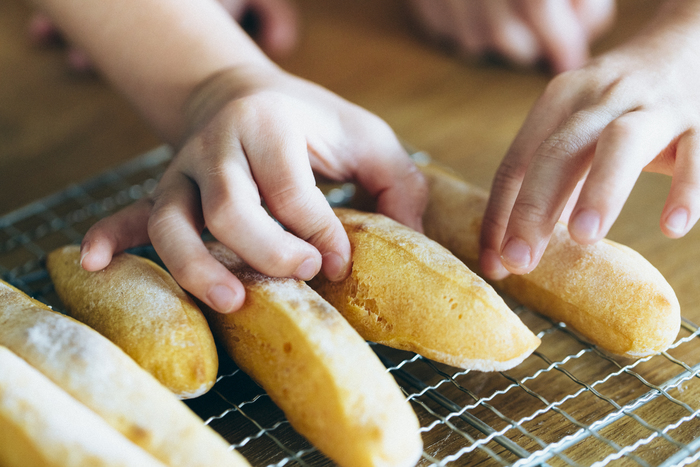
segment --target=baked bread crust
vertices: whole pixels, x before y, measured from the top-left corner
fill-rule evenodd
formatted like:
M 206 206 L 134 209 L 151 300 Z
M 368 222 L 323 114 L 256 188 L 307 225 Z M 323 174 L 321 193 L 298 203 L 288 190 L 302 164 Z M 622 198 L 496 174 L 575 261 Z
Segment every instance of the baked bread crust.
M 579 245 L 571 239 L 564 224 L 558 223 L 539 265 L 527 275 L 511 275 L 504 280 L 493 282 L 494 286 L 529 308 L 569 325 L 590 341 L 611 353 L 631 357 L 640 357 L 654 354 L 664 350 L 674 342 L 680 327 L 680 307 L 675 293 L 662 274 L 637 252 L 621 244 L 605 239 L 592 245 Z M 478 257 L 480 229 L 488 198 L 487 192 L 471 185 L 446 169 L 432 164 L 420 167 L 430 185 L 430 200 L 423 219 L 426 234 L 450 250 L 474 270 L 478 272 Z
M 215 334 L 239 367 L 263 387 L 271 398 L 284 412 L 291 425 L 321 451 L 343 467 L 413 467 L 422 455 L 422 445 L 417 418 L 394 380 L 367 344 L 352 328 L 337 311 L 303 282 L 293 279 L 267 277 L 250 269 L 236 255 L 221 244 L 213 243 L 207 245 L 213 255 L 242 281 L 246 290 L 246 300 L 241 310 L 225 315 L 203 308 Z
M 5 347 L 0 346 L 0 426 L 0 465 L 7 467 L 163 467 L 166 466 L 132 443 L 111 427 L 101 418 L 78 402 L 32 367 Z
M 138 363 L 178 396 L 184 399 L 196 397 L 208 391 L 214 384 L 218 369 L 218 358 L 212 334 L 201 311 L 166 271 L 147 259 L 124 253 L 115 256 L 108 267 L 99 272 L 88 272 L 81 267 L 79 246 L 71 245 L 52 251 L 47 258 L 47 268 L 54 283 L 56 291 L 66 308 L 68 314 L 98 331 L 120 347 Z
M 416 352 L 428 358 L 461 368 L 485 371 L 499 371 L 511 368 L 523 361 L 540 343 L 539 339 L 521 322 L 489 284 L 472 272 L 450 252 L 425 236 L 382 215 L 346 209 L 335 210 L 346 231 L 352 247 L 352 272 L 345 281 L 331 282 L 319 275 L 310 282 L 311 286 L 340 311 L 363 338 L 392 347 Z
M 229 444 L 209 427 L 171 392 L 114 344 L 94 330 L 74 319 L 56 312 L 6 283 L 0 281 L 0 345 L 5 346 L 40 372 L 75 399 L 97 414 L 116 430 L 170 467 L 202 467 L 215 466 L 242 467 L 250 465 L 239 453 L 230 450 Z

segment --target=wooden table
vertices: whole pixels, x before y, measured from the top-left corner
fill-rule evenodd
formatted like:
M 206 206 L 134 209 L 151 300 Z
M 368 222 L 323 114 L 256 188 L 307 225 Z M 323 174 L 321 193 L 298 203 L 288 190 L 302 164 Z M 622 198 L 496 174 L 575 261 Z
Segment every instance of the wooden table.
M 459 59 L 424 40 L 402 0 L 335 2 L 299 0 L 304 33 L 298 51 L 280 64 L 288 70 L 316 82 L 383 117 L 402 138 L 461 173 L 469 181 L 487 189 L 500 160 L 533 103 L 550 78 L 540 71 L 519 70 Z M 118 165 L 158 145 L 159 141 L 119 95 L 97 76 L 77 76 L 66 68 L 61 48 L 40 49 L 29 44 L 24 30 L 32 10 L 20 0 L 3 0 L 0 9 L 0 215 Z M 502 375 L 457 374 L 454 369 L 439 367 L 443 375 L 426 363 L 411 364 L 433 384 L 442 381 L 441 390 L 467 405 L 467 387 L 479 400 L 472 412 L 498 430 L 508 425 L 488 408 L 487 399 L 512 421 L 533 414 L 532 402 L 521 380 L 538 373 L 532 381 L 533 390 L 549 401 L 543 414 L 523 423 L 545 443 L 554 443 L 579 429 L 561 411 L 587 426 L 616 410 L 606 397 L 623 405 L 651 389 L 629 372 L 644 376 L 651 385 L 664 382 L 682 370 L 661 356 L 633 367 L 622 375 L 634 380 L 630 387 L 614 379 L 594 386 L 606 395 L 602 398 L 589 389 L 570 403 L 551 404 L 559 399 L 615 371 L 615 362 L 631 366 L 631 360 L 607 360 L 537 315 L 524 311 L 523 319 L 535 330 L 545 332 L 542 356 L 508 374 L 519 383 L 517 397 L 486 397 L 512 383 Z M 700 228 L 679 240 L 667 240 L 658 229 L 659 216 L 670 184 L 667 176 L 643 175 L 609 237 L 639 251 L 665 275 L 676 291 L 686 318 L 700 323 L 700 289 L 694 282 L 700 270 Z M 425 431 L 426 453 L 437 460 L 456 455 L 455 465 L 494 464 L 492 456 L 483 448 L 457 455 L 468 444 L 464 435 L 484 438 L 471 427 L 452 430 L 444 420 L 431 415 L 433 400 L 415 406 L 425 426 L 438 419 L 440 427 Z M 601 432 L 606 440 L 614 439 L 621 447 L 652 435 L 634 454 L 654 466 L 677 450 L 664 436 L 627 415 Z M 595 52 L 606 50 L 633 34 L 654 13 L 659 1 L 622 0 L 616 29 L 595 45 Z M 667 432 L 681 443 L 689 443 L 700 431 L 695 415 L 672 403 L 643 406 L 638 413 L 645 422 L 660 428 L 689 415 L 690 420 Z M 590 437 L 565 452 L 585 466 L 616 451 L 606 441 Z M 697 411 L 700 387 L 693 377 L 672 389 L 673 395 Z M 691 340 L 671 353 L 692 367 L 700 361 L 700 353 Z M 240 449 L 253 461 L 263 463 L 272 459 L 252 442 Z M 532 452 L 540 448 L 536 441 L 512 429 L 505 434 Z M 241 441 L 232 422 L 211 422 L 234 442 Z M 221 402 L 194 401 L 196 409 L 213 414 Z M 301 462 L 325 464 L 321 457 L 312 455 Z M 554 456 L 549 465 L 568 465 L 566 459 Z M 492 441 L 486 445 L 495 452 L 504 452 L 504 448 Z M 547 355 L 562 365 L 548 370 Z M 578 382 L 562 375 L 562 368 L 577 376 Z M 622 464 L 639 465 L 635 460 L 625 456 Z M 573 359 L 564 358 L 573 351 L 584 353 Z M 507 463 L 518 459 L 504 453 Z M 446 421 L 461 422 L 454 415 Z

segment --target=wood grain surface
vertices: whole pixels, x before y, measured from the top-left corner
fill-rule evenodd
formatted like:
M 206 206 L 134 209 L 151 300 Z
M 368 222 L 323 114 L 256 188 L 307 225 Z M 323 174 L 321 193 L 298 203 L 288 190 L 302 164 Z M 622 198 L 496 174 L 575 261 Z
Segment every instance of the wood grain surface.
M 488 189 L 500 159 L 551 76 L 540 70 L 521 70 L 459 57 L 429 42 L 419 30 L 403 0 L 369 0 L 343 1 L 298 0 L 303 31 L 299 48 L 292 56 L 280 62 L 285 69 L 320 84 L 383 117 L 403 139 L 462 174 L 470 182 Z M 0 1 L 0 215 L 124 162 L 158 145 L 159 141 L 128 104 L 99 76 L 80 76 L 69 71 L 61 47 L 38 47 L 27 41 L 26 28 L 32 9 L 20 0 Z M 608 237 L 638 250 L 664 274 L 676 291 L 685 317 L 700 323 L 700 288 L 694 283 L 700 272 L 700 227 L 681 240 L 669 240 L 659 232 L 659 216 L 671 182 L 668 177 L 643 174 Z M 587 352 L 533 380 L 531 389 L 550 402 L 586 386 L 568 378 L 555 378 L 566 370 L 588 385 L 631 361 L 605 358 L 593 352 Z M 586 346 L 533 313 L 523 312 L 523 319 L 536 332 L 544 332 L 542 354 L 509 373 L 515 381 L 535 372 Z M 678 448 L 630 416 L 600 432 L 623 446 L 643 437 L 656 436 L 637 452 L 649 465 L 658 465 Z M 620 0 L 616 28 L 594 45 L 595 54 L 611 48 L 637 32 L 653 15 L 660 2 L 649 0 Z M 473 374 L 448 377 L 445 391 L 465 404 L 513 384 L 505 375 Z M 586 425 L 614 411 L 614 405 L 589 390 L 583 396 L 561 404 L 561 411 Z M 529 431 L 551 443 L 579 429 L 565 415 L 551 408 L 530 422 Z M 648 393 L 649 389 L 636 375 L 625 372 L 609 382 L 599 383 L 596 388 L 620 405 Z M 533 411 L 532 403 L 548 407 L 540 398 L 534 401 L 523 386 L 490 402 L 515 421 Z M 442 423 L 423 434 L 431 454 L 458 452 L 465 439 Z M 664 427 L 688 413 L 661 397 L 656 405 L 643 406 L 638 415 L 653 426 Z M 634 368 L 650 384 L 662 383 L 682 371 L 682 365 L 668 365 L 668 358 L 656 357 Z M 616 450 L 592 435 L 566 453 L 587 466 Z M 685 401 L 700 401 L 700 389 L 694 379 L 673 389 Z M 668 354 L 693 366 L 700 358 L 697 347 L 680 347 Z M 686 443 L 697 436 L 697 422 L 670 431 L 676 441 Z M 221 401 L 212 396 L 192 403 L 203 414 L 215 414 Z M 472 412 L 498 429 L 506 424 L 481 404 Z M 468 462 L 456 461 L 455 465 L 493 464 L 492 456 L 478 448 Z M 241 449 L 254 463 L 272 458 L 258 445 Z M 430 401 L 415 405 L 421 421 L 432 420 L 431 410 L 444 410 Z M 416 362 L 413 370 L 437 381 L 443 376 L 426 362 Z M 275 420 L 276 408 L 272 405 L 254 407 L 265 420 Z M 212 424 L 232 438 L 241 430 L 224 421 Z M 534 451 L 537 443 L 527 438 L 521 444 Z M 497 443 L 487 444 L 513 462 Z M 639 461 L 626 457 L 621 465 L 640 465 Z M 563 458 L 553 458 L 549 465 L 567 465 Z M 455 375 L 455 369 L 437 368 L 448 375 Z M 520 436 L 511 430 L 507 435 L 515 440 Z M 466 433 L 474 429 L 460 426 Z

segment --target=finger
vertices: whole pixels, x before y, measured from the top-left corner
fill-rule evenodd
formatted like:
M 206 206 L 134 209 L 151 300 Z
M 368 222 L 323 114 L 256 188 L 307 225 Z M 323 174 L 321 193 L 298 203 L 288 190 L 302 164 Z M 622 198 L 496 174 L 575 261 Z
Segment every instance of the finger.
M 142 199 L 110 216 L 100 220 L 90 228 L 84 237 L 81 246 L 81 266 L 88 271 L 98 271 L 109 265 L 114 254 L 133 247 L 150 243 L 147 226 L 152 204 L 151 200 Z
M 612 24 L 614 20 L 616 12 L 616 2 L 613 0 L 572 0 L 572 4 L 579 21 L 587 35 L 589 41 L 594 40 L 604 33 Z
M 603 129 L 611 119 L 605 109 L 591 109 L 575 113 L 548 138 L 540 145 L 528 166 L 521 186 L 511 212 L 500 249 L 503 265 L 512 273 L 523 274 L 531 271 L 538 263 L 552 233 L 555 223 L 560 216 L 578 181 L 584 176 L 592 158 L 595 143 Z
M 350 272 L 351 251 L 349 241 L 342 225 L 335 215 L 321 191 L 317 188 L 309 160 L 306 138 L 299 132 L 292 129 L 280 127 L 266 138 L 260 138 L 258 133 L 249 137 L 243 142 L 246 148 L 256 147 L 255 151 L 269 157 L 251 157 L 252 149 L 247 149 L 248 158 L 253 176 L 258 184 L 262 196 L 273 215 L 294 234 L 314 246 L 322 256 L 323 273 L 331 280 L 339 280 L 345 278 Z
M 485 28 L 489 44 L 488 48 L 518 65 L 523 66 L 533 65 L 539 58 L 541 51 L 536 37 L 511 7 L 507 0 L 493 0 L 485 4 L 486 8 Z
M 321 269 L 322 256 L 314 246 L 286 231 L 269 215 L 261 205 L 258 183 L 262 187 L 270 182 L 255 180 L 248 164 L 257 154 L 270 163 L 270 167 L 258 167 L 260 177 L 271 177 L 275 185 L 286 186 L 291 176 L 278 157 L 285 157 L 287 152 L 274 147 L 280 133 L 268 123 L 269 133 L 253 132 L 261 141 L 262 147 L 251 140 L 248 147 L 249 157 L 235 134 L 229 142 L 212 150 L 210 160 L 188 166 L 185 170 L 195 180 L 201 191 L 203 212 L 207 227 L 215 237 L 238 255 L 252 267 L 265 274 L 277 277 L 295 277 L 302 280 L 309 280 Z M 305 214 L 305 220 L 315 219 L 315 213 Z M 260 128 L 265 124 L 252 123 L 250 128 Z M 247 127 L 250 122 L 241 125 Z
M 577 16 L 570 3 L 566 1 L 554 1 L 528 0 L 523 2 L 519 2 L 521 14 L 539 39 L 542 48 L 554 72 L 558 73 L 578 68 L 584 64 L 588 58 L 588 40 L 587 35 L 579 21 Z
M 51 20 L 46 14 L 39 12 L 35 14 L 30 20 L 28 28 L 28 33 L 31 40 L 38 45 L 47 45 L 61 41 L 61 37 L 60 33 Z
M 586 179 L 585 175 L 576 185 L 563 210 L 558 221 L 568 225 L 569 220 L 578 200 L 581 191 L 584 183 Z
M 698 160 L 700 156 L 700 139 L 695 131 L 691 131 L 681 136 L 678 142 L 674 172 L 670 190 L 661 217 L 661 228 L 664 234 L 671 238 L 679 238 L 686 234 L 695 224 L 700 216 L 700 164 Z
M 448 11 L 447 16 L 450 20 L 448 27 L 448 36 L 454 40 L 462 53 L 467 53 L 474 56 L 479 56 L 486 52 L 486 34 L 481 20 L 485 15 L 484 8 L 488 8 L 480 2 L 475 2 L 459 0 L 449 0 L 447 3 Z
M 428 187 L 425 178 L 412 161 L 406 157 L 402 157 L 402 153 L 397 153 L 395 158 L 382 167 L 372 171 L 369 175 L 371 180 L 367 177 L 361 177 L 365 186 L 372 192 L 377 200 L 377 211 L 421 233 L 423 232 L 422 218 L 428 201 Z M 380 170 L 392 165 L 394 169 L 382 177 Z
M 57 43 L 64 43 L 63 38 L 60 32 L 55 26 L 52 20 L 46 15 L 42 13 L 37 13 L 30 19 L 29 30 L 29 35 L 31 40 L 37 44 L 42 45 L 47 45 Z M 69 46 L 67 57 L 68 66 L 75 71 L 82 73 L 90 71 L 94 68 L 92 63 L 87 54 L 80 50 Z
M 75 71 L 82 73 L 92 71 L 94 67 L 92 62 L 87 54 L 81 50 L 73 48 L 69 48 L 67 55 L 67 61 L 69 66 Z
M 506 277 L 509 273 L 502 263 L 501 256 L 501 247 L 510 216 L 528 166 L 539 146 L 572 112 L 571 104 L 572 100 L 567 93 L 572 87 L 560 78 L 555 78 L 535 104 L 500 165 L 495 175 L 482 224 L 480 239 L 480 269 L 486 277 L 496 280 Z
M 437 0 L 412 0 L 411 4 L 422 25 L 428 34 L 433 38 L 437 40 L 445 39 L 446 32 L 452 30 L 452 20 L 448 6 L 445 0 L 435 1 Z
M 377 211 L 419 232 L 423 232 L 422 221 L 423 214 L 428 200 L 428 185 L 422 174 L 408 155 L 389 126 L 381 120 L 375 129 L 373 144 L 366 148 L 360 148 L 356 160 L 352 175 L 377 201 Z
M 245 11 L 246 5 L 245 1 L 239 0 L 218 0 L 219 3 L 234 20 L 238 22 L 242 19 Z
M 665 116 L 653 115 L 643 111 L 636 111 L 625 114 L 611 122 L 602 132 L 598 141 L 590 171 L 570 220 L 569 229 L 572 238 L 579 243 L 585 244 L 594 243 L 605 236 L 620 212 L 644 167 L 662 151 L 675 136 L 671 118 Z
M 298 37 L 298 23 L 297 12 L 290 2 L 286 0 L 250 0 L 249 9 L 257 18 L 259 22 L 259 29 L 254 37 L 258 42 L 263 50 L 269 55 L 275 57 L 282 57 L 287 55 L 293 50 L 297 43 Z
M 203 225 L 199 194 L 193 182 L 181 173 L 172 170 L 164 176 L 154 197 L 154 203 L 148 225 L 148 231 L 152 244 L 170 273 L 180 285 L 215 310 L 224 313 L 238 310 L 245 300 L 245 291 L 241 282 L 221 264 L 210 255 L 201 238 L 201 233 Z

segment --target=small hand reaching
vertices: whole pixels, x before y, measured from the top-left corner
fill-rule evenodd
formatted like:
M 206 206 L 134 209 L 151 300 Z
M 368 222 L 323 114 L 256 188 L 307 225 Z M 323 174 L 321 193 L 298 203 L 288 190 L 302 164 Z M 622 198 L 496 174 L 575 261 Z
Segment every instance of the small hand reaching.
M 343 279 L 350 271 L 350 245 L 343 228 L 315 183 L 312 170 L 332 180 L 356 180 L 377 198 L 379 211 L 420 231 L 427 192 L 422 176 L 408 157 L 389 126 L 377 117 L 318 86 L 287 74 L 275 68 L 250 73 L 253 78 L 243 87 L 240 73 L 230 71 L 219 74 L 202 87 L 190 101 L 191 132 L 162 178 L 153 196 L 95 224 L 85 236 L 82 247 L 82 266 L 88 270 L 99 270 L 108 265 L 114 253 L 133 246 L 151 242 L 174 277 L 183 287 L 215 309 L 224 312 L 236 310 L 242 305 L 245 293 L 240 282 L 209 254 L 200 237 L 204 227 L 257 270 L 272 276 L 288 276 L 309 280 L 321 270 L 331 280 Z M 261 200 L 284 227 L 286 231 L 264 210 Z
M 625 45 L 593 60 L 581 69 L 562 74 L 554 78 L 533 108 L 497 171 L 482 228 L 480 265 L 486 275 L 496 280 L 510 273 L 523 274 L 535 268 L 544 252 L 556 222 L 568 206 L 571 212 L 568 227 L 571 237 L 581 244 L 593 243 L 604 237 L 619 214 L 640 173 L 645 170 L 669 175 L 674 178 L 659 223 L 664 234 L 672 238 L 684 236 L 700 216 L 700 94 L 696 78 L 700 73 L 700 8 L 696 2 L 670 2 L 652 25 Z

